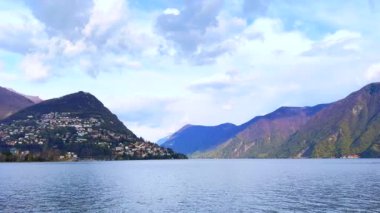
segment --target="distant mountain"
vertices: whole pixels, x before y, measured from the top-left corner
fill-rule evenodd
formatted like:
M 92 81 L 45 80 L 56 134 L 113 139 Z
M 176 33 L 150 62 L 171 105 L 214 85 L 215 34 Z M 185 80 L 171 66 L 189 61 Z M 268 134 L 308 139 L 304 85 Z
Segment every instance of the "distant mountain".
M 318 113 L 305 125 L 295 134 L 291 136 L 281 148 L 274 156 L 281 157 L 341 157 L 353 155 L 357 155 L 361 157 L 380 157 L 380 83 L 374 83 L 366 86 L 358 91 L 351 94 L 347 97 L 330 105 Z
M 259 116 L 242 125 L 242 131 L 213 150 L 205 153 L 197 153 L 192 156 L 196 157 L 227 158 L 261 158 L 272 157 L 281 146 L 289 137 L 291 135 L 298 131 L 301 127 L 307 123 L 310 118 L 329 105 L 319 105 L 312 107 L 282 107 L 271 113 L 264 116 Z
M 180 153 L 189 154 L 199 151 L 204 151 L 216 148 L 216 146 L 224 142 L 239 132 L 240 128 L 233 124 L 228 123 L 215 126 L 207 126 L 187 125 L 182 128 L 178 131 L 166 139 L 162 146 L 173 149 Z
M 43 101 L 39 96 L 35 96 L 25 95 L 23 96 L 27 98 L 36 104 L 42 102 Z
M 155 144 L 147 142 L 137 136 L 131 131 L 94 96 L 88 93 L 82 92 L 76 93 L 45 101 L 26 108 L 4 119 L 0 124 L 0 154 L 0 159 L 17 160 L 65 160 L 77 158 L 84 159 L 101 159 L 105 160 L 120 159 L 150 159 L 173 158 L 181 158 L 185 157 L 172 151 L 173 150 L 162 148 Z M 12 150 L 18 151 L 12 154 Z
M 5 118 L 20 110 L 25 108 L 34 104 L 34 102 L 24 96 L 5 88 L 1 87 L 0 88 L 0 120 Z
M 251 157 L 264 157 L 268 155 L 268 152 L 282 144 L 288 137 L 299 129 L 312 116 L 327 106 L 325 103 L 314 107 L 282 107 L 273 112 L 263 116 L 258 116 L 247 122 L 239 126 L 232 124 L 223 124 L 216 126 L 199 126 L 187 125 L 166 139 L 166 142 L 161 145 L 171 148 L 176 151 L 187 154 L 193 157 L 209 157 L 228 158 Z M 257 147 L 267 151 L 256 153 Z
M 326 158 L 349 157 L 380 157 L 380 83 L 374 83 L 366 86 L 360 90 L 339 101 L 326 105 L 319 105 L 315 107 L 307 108 L 281 108 L 272 113 L 265 116 L 253 119 L 248 126 L 231 139 L 223 143 L 216 148 L 207 152 L 200 152 L 193 154 L 193 157 L 232 158 L 292 158 L 305 157 Z
M 5 88 L 10 91 L 18 94 L 21 95 L 30 100 L 34 103 L 37 104 L 35 103 L 39 103 L 43 101 L 39 96 L 35 96 L 27 95 L 20 93 L 10 88 Z
M 160 146 L 170 139 L 170 134 L 169 136 L 162 138 L 157 141 L 156 140 L 156 144 L 160 145 Z

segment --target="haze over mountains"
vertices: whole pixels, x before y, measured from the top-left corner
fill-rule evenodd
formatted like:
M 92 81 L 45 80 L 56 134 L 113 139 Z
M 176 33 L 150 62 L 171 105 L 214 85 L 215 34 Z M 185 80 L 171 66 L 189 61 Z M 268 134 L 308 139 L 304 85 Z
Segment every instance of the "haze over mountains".
M 215 131 L 216 127 L 208 127 L 200 126 L 183 128 L 171 136 L 162 145 L 191 155 L 195 157 L 218 158 L 266 158 L 313 157 L 351 157 L 357 155 L 361 157 L 380 157 L 380 83 L 374 83 L 366 86 L 360 90 L 339 101 L 329 104 L 324 104 L 311 107 L 282 107 L 275 111 L 266 115 L 256 117 L 241 126 L 235 126 L 231 124 L 232 131 L 221 128 Z M 210 133 L 214 137 L 209 137 Z

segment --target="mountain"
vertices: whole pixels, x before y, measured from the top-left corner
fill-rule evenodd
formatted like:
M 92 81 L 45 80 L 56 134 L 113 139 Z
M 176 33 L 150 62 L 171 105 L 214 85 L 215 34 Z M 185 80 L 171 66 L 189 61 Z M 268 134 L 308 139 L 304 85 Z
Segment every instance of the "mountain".
M 5 88 L 1 87 L 0 88 L 0 120 L 5 118 L 14 113 L 18 111 L 34 104 L 34 102 L 24 96 Z
M 81 92 L 76 93 L 45 101 L 26 108 L 4 119 L 0 124 L 0 154 L 0 159 L 17 160 L 65 160 L 78 158 L 83 159 L 100 159 L 104 160 L 123 159 L 150 159 L 173 158 L 181 158 L 185 157 L 172 151 L 173 150 L 163 148 L 153 143 L 147 142 L 137 136 L 131 131 L 109 110 L 94 96 L 88 93 Z
M 170 134 L 169 136 L 162 138 L 157 141 L 156 140 L 156 144 L 160 145 L 160 146 L 164 144 L 164 143 L 170 139 Z
M 380 157 L 380 83 L 372 83 L 343 99 L 332 104 L 325 109 L 318 113 L 305 125 L 295 134 L 291 136 L 276 154 L 277 157 L 341 157 L 357 155 L 361 157 Z
M 263 116 L 259 116 L 254 118 L 241 126 L 241 131 L 211 151 L 194 153 L 192 157 L 230 158 L 260 158 L 271 157 L 276 151 L 287 139 L 291 135 L 300 129 L 310 118 L 329 105 L 324 104 L 311 107 L 282 107 L 273 112 Z
M 204 151 L 209 150 L 214 148 L 218 145 L 224 142 L 233 136 L 239 131 L 239 127 L 233 124 L 228 123 L 215 126 L 205 126 L 191 125 L 187 125 L 182 128 L 174 134 L 167 138 L 165 142 L 161 145 L 164 147 L 170 148 L 178 152 L 186 154 L 190 154 L 199 151 Z
M 38 96 L 24 95 L 23 96 L 30 100 L 34 103 L 37 104 L 37 103 L 41 103 L 43 100 Z
M 27 95 L 20 93 L 10 88 L 5 88 L 10 91 L 18 94 L 25 97 L 26 98 L 30 100 L 34 103 L 36 104 L 41 102 L 43 101 L 39 96 L 35 96 Z
M 210 157 L 227 158 L 250 157 L 264 157 L 268 155 L 268 152 L 282 144 L 288 137 L 300 128 L 312 116 L 327 106 L 326 103 L 312 107 L 282 107 L 273 112 L 263 116 L 258 116 L 239 126 L 228 123 L 215 126 L 205 126 L 187 125 L 166 139 L 162 146 L 167 147 L 179 152 L 184 153 L 193 157 Z M 255 152 L 258 147 L 266 152 Z
M 131 131 L 127 129 L 121 121 L 113 114 L 94 96 L 89 93 L 86 93 L 81 91 L 81 92 L 76 93 L 64 96 L 60 98 L 51 99 L 40 103 L 19 111 L 18 113 L 14 114 L 3 120 L 4 123 L 8 123 L 13 122 L 19 120 L 24 120 L 31 116 L 34 118 L 41 118 L 41 116 L 51 113 L 69 113 L 69 117 L 78 117 L 81 119 L 86 119 L 93 118 L 103 120 L 102 125 L 107 129 L 120 133 L 125 134 L 129 137 L 136 138 L 136 137 Z
M 354 157 L 380 157 L 380 83 L 374 83 L 366 86 L 343 99 L 327 105 L 320 105 L 310 108 L 289 108 L 283 107 L 268 115 L 253 119 L 248 126 L 234 137 L 220 145 L 216 148 L 207 152 L 194 153 L 192 157 L 233 158 L 298 158 L 302 157 L 323 158 Z

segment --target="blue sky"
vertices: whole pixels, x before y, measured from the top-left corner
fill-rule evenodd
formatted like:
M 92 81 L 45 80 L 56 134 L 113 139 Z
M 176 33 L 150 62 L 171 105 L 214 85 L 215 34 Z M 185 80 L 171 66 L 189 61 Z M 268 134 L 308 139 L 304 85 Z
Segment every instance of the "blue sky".
M 281 106 L 304 106 L 335 101 L 368 83 L 380 80 L 380 5 L 375 0 L 361 1 L 354 0 L 326 1 L 272 0 L 207 0 L 160 0 L 109 0 L 99 1 L 77 0 L 17 0 L 13 1 L 0 1 L 0 86 L 12 88 L 17 91 L 47 99 L 79 91 L 86 91 L 95 95 L 123 121 L 129 128 L 140 136 L 153 141 L 172 133 L 187 123 L 209 125 L 214 125 L 226 122 L 240 124 L 255 116 L 268 113 Z

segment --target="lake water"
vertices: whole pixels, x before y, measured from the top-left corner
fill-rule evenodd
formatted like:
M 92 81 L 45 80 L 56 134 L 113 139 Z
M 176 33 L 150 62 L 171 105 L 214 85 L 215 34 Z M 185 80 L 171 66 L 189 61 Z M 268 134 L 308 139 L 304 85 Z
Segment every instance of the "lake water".
M 380 160 L 374 159 L 283 160 L 245 160 L 184 160 L 138 161 L 88 162 L 54 163 L 0 163 L 0 212 L 56 212 L 60 211 L 65 212 L 278 212 L 347 212 L 351 211 L 374 212 L 380 212 Z

